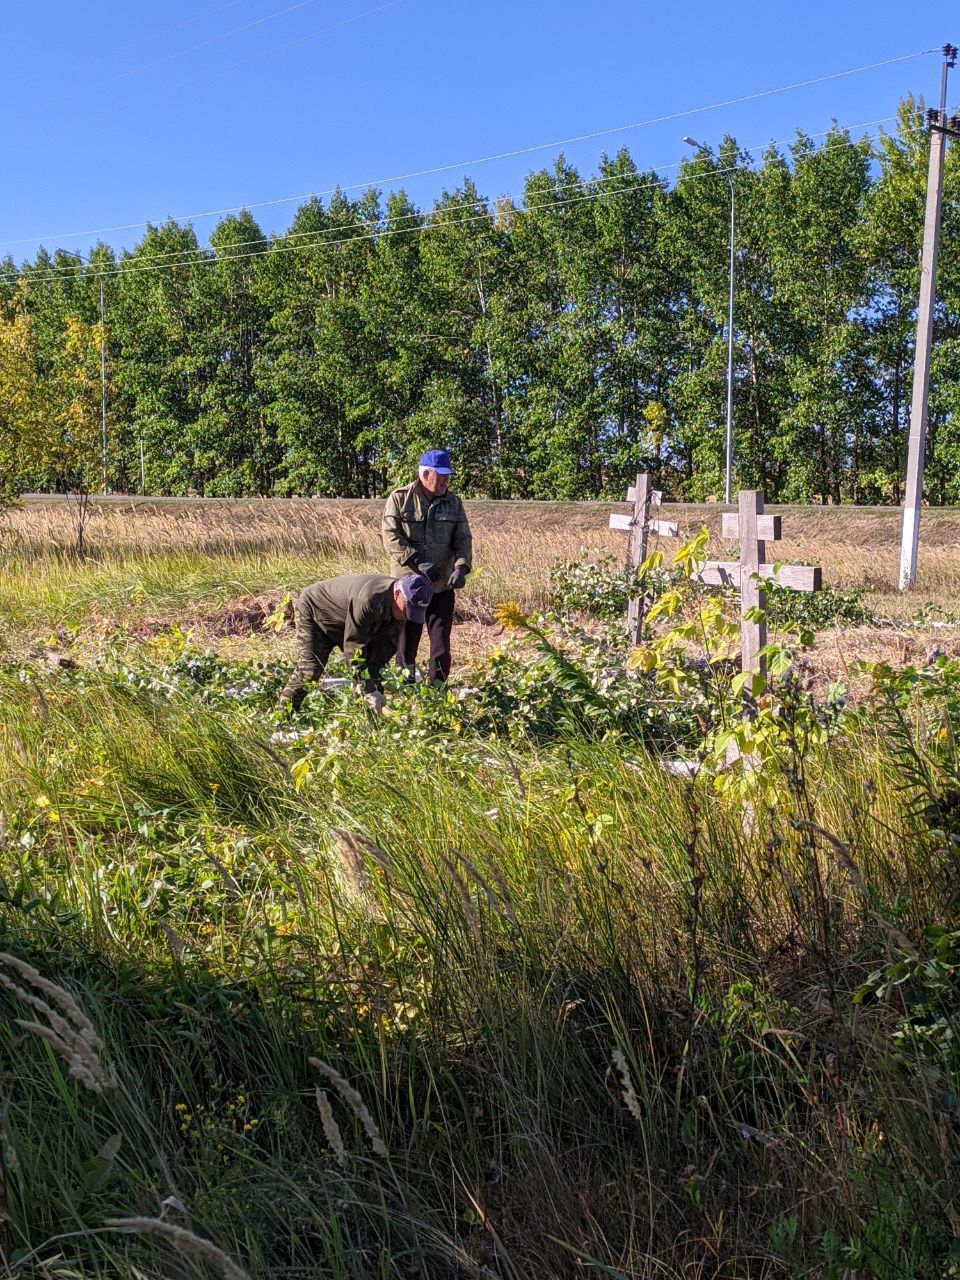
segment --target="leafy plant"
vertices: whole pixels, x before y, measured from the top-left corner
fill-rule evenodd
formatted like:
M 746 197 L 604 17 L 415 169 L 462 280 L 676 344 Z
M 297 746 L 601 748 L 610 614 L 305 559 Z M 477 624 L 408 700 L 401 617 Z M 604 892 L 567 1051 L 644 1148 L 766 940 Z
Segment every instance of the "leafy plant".
M 593 552 L 582 547 L 579 558 L 554 564 L 550 572 L 551 599 L 555 611 L 564 614 L 579 613 L 609 621 L 623 618 L 631 596 L 644 594 L 650 602 L 665 585 L 666 576 L 659 568 L 643 567 L 634 573 L 617 565 L 612 556 Z
M 875 615 L 864 602 L 865 590 L 825 586 L 815 592 L 799 592 L 768 579 L 764 583 L 767 618 L 772 626 L 779 629 L 802 628 L 814 631 L 834 627 L 868 625 L 876 621 Z

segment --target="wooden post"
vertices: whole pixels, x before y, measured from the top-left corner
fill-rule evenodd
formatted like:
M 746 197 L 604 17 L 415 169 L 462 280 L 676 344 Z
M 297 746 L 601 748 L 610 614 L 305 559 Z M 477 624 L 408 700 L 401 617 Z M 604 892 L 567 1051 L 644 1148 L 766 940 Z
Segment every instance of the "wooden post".
M 815 592 L 821 588 L 822 574 L 819 566 L 781 565 L 775 577 L 773 565 L 765 563 L 765 542 L 780 540 L 782 529 L 781 516 L 765 515 L 763 494 L 759 491 L 739 491 L 737 513 L 723 513 L 720 532 L 723 538 L 740 541 L 740 559 L 736 561 L 704 561 L 691 573 L 691 580 L 707 586 L 739 587 L 741 598 L 741 667 L 743 672 L 765 673 L 766 663 L 761 654 L 767 638 L 765 621 L 754 621 L 746 616 L 755 609 L 765 609 L 765 594 L 761 586 L 764 579 L 774 579 L 780 585 L 804 592 Z M 727 749 L 727 764 L 732 765 L 741 757 L 736 743 L 731 742 Z M 745 829 L 750 829 L 754 819 L 752 806 L 746 805 L 744 812 Z M 748 755 L 741 760 L 745 769 L 755 768 L 755 758 Z
M 643 473 L 636 476 L 635 483 L 628 491 L 628 498 L 633 497 L 633 516 L 629 539 L 628 560 L 628 569 L 632 577 L 646 558 L 649 512 L 651 492 L 649 474 Z M 642 621 L 642 597 L 631 595 L 628 606 L 627 623 L 628 643 L 635 646 L 639 643 Z
M 677 537 L 679 525 L 674 521 L 650 520 L 650 507 L 659 507 L 662 494 L 651 488 L 649 473 L 637 474 L 634 484 L 627 489 L 626 500 L 634 505 L 630 515 L 616 513 L 609 516 L 609 528 L 629 533 L 628 558 L 628 568 L 632 577 L 647 557 L 648 536 L 651 532 L 662 537 Z M 631 597 L 628 604 L 627 629 L 629 643 L 635 645 L 639 643 L 643 617 L 643 597 Z
M 764 673 L 766 661 L 758 655 L 766 643 L 766 624 L 748 619 L 748 612 L 765 607 L 765 597 L 757 578 L 765 559 L 765 544 L 760 536 L 759 519 L 763 514 L 764 501 L 761 491 L 742 490 L 738 494 L 739 512 L 741 620 L 741 644 L 742 670 Z

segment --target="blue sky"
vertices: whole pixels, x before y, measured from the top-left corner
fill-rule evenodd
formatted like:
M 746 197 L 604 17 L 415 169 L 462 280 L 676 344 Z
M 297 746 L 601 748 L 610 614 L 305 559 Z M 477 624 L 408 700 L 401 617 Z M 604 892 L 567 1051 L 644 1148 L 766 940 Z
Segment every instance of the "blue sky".
M 701 107 L 959 41 L 960 18 L 897 0 L 661 4 L 559 0 L 550 5 L 516 0 L 458 3 L 424 0 L 170 0 L 160 3 L 42 1 L 7 7 L 0 103 L 8 126 L 1 139 L 0 253 L 32 258 L 39 243 L 85 251 L 100 238 L 120 248 L 137 242 L 143 224 L 357 184 L 402 185 L 421 206 L 470 175 L 487 196 L 520 191 L 528 171 L 552 163 L 557 146 L 485 163 L 465 162 Z M 563 146 L 567 159 L 589 175 L 602 152 L 627 144 L 640 168 L 676 165 L 685 156 L 684 133 L 714 145 L 726 132 L 750 147 L 828 129 L 833 118 L 853 126 L 891 116 L 907 91 L 936 99 L 941 57 L 932 53 L 875 70 Z M 296 200 L 253 209 L 266 232 L 282 231 L 294 215 Z M 389 184 L 382 179 L 450 164 L 448 171 Z M 204 243 L 217 218 L 193 216 L 197 234 Z M 949 105 L 960 103 L 960 71 L 956 68 Z

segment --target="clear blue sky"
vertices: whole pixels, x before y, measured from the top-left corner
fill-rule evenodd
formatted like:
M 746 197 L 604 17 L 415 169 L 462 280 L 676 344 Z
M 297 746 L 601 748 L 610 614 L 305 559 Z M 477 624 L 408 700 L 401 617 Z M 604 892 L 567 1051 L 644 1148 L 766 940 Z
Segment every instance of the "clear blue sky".
M 7 126 L 0 140 L 0 254 L 31 257 L 40 243 L 85 251 L 100 238 L 120 248 L 140 239 L 142 226 L 90 235 L 89 230 L 190 215 L 366 182 L 456 162 L 456 169 L 399 183 L 423 206 L 470 174 L 487 196 L 520 191 L 527 171 L 552 163 L 557 147 L 483 164 L 461 162 L 703 106 L 960 40 L 960 15 L 895 0 L 809 0 L 802 4 L 770 0 L 651 4 L 636 0 L 556 0 L 551 4 L 506 0 L 169 0 L 163 3 L 41 1 L 7 6 L 0 101 Z M 936 100 L 941 56 L 931 54 L 860 74 L 569 145 L 564 154 L 588 175 L 602 152 L 627 144 L 640 168 L 674 165 L 684 156 L 683 133 L 713 144 L 729 131 L 746 147 L 789 138 L 797 127 L 817 135 L 835 119 L 851 126 L 893 115 L 899 99 L 909 91 Z M 281 231 L 293 217 L 297 201 L 253 210 L 266 232 Z M 203 243 L 217 219 L 193 217 Z M 954 72 L 950 106 L 960 102 L 960 67 Z

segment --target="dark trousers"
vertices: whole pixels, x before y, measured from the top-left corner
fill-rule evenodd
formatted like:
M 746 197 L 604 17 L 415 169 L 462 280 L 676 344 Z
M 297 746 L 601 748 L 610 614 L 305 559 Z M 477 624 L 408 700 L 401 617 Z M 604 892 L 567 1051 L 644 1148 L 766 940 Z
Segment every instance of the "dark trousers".
M 333 636 L 323 630 L 315 621 L 308 610 L 297 607 L 295 611 L 297 646 L 297 659 L 296 666 L 280 696 L 281 702 L 289 703 L 298 711 L 306 695 L 306 685 L 322 677 L 332 650 L 343 646 L 343 630 Z
M 401 630 L 397 650 L 397 660 L 400 666 L 410 667 L 414 665 L 422 634 L 425 625 L 429 639 L 429 662 L 427 675 L 428 681 L 447 680 L 451 665 L 451 639 L 455 602 L 455 590 L 445 589 L 435 593 L 427 610 L 425 624 L 414 623 L 406 622 Z

